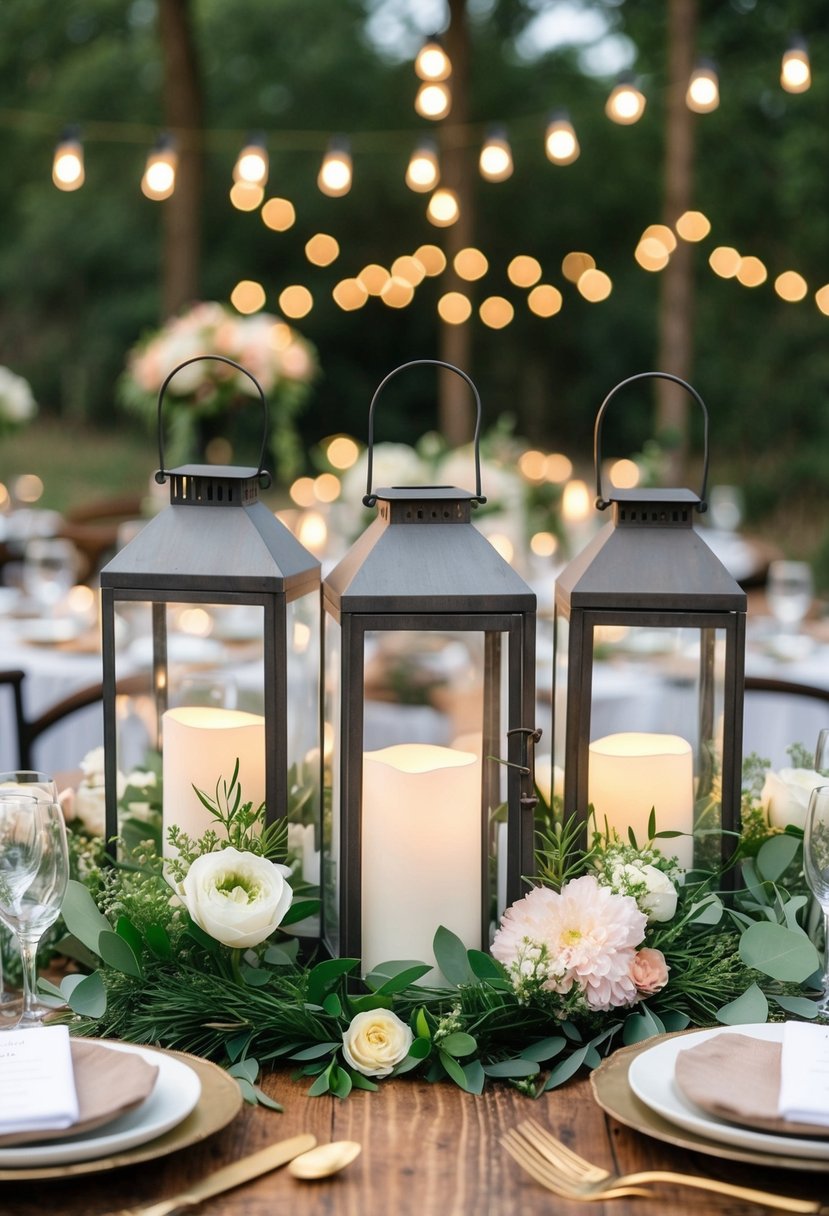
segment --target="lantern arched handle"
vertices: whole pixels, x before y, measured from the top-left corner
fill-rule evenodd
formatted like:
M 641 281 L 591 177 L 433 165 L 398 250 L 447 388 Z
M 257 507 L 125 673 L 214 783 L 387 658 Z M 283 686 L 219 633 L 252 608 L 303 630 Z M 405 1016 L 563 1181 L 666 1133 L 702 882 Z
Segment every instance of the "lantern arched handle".
M 374 434 L 374 412 L 380 394 L 389 381 L 402 372 L 410 368 L 421 365 L 429 365 L 443 368 L 458 375 L 468 384 L 472 391 L 476 405 L 476 421 L 473 439 L 476 490 L 472 502 L 484 504 L 487 498 L 482 494 L 480 464 L 480 435 L 482 419 L 482 407 L 479 393 L 472 379 L 463 371 L 451 363 L 435 359 L 422 358 L 410 361 L 399 366 L 386 375 L 375 391 L 369 408 L 367 451 L 367 484 L 363 502 L 366 507 L 374 507 L 378 496 L 372 492 Z
M 159 390 L 157 412 L 159 467 L 155 474 L 155 479 L 158 484 L 163 484 L 171 472 L 165 467 L 164 440 L 162 422 L 162 408 L 165 391 L 176 374 L 184 368 L 197 362 L 211 360 L 222 362 L 246 376 L 253 384 L 257 392 L 262 406 L 263 424 L 262 440 L 258 460 L 256 476 L 263 488 L 267 488 L 271 483 L 271 474 L 264 468 L 264 464 L 268 435 L 268 413 L 267 404 L 263 389 L 257 379 L 242 365 L 226 356 L 214 354 L 206 354 L 192 357 L 180 363 L 166 376 Z
M 709 465 L 709 417 L 707 408 L 699 393 L 687 382 L 674 374 L 660 371 L 649 371 L 634 375 L 620 382 L 608 394 L 600 407 L 596 417 L 594 429 L 594 461 L 596 480 L 596 495 L 595 504 L 598 510 L 605 510 L 612 502 L 603 496 L 601 465 L 602 465 L 601 430 L 604 416 L 611 401 L 622 389 L 636 382 L 648 379 L 663 379 L 676 384 L 687 391 L 694 399 L 702 411 L 704 422 L 704 452 L 701 489 L 696 509 L 703 514 L 707 509 L 706 499 Z

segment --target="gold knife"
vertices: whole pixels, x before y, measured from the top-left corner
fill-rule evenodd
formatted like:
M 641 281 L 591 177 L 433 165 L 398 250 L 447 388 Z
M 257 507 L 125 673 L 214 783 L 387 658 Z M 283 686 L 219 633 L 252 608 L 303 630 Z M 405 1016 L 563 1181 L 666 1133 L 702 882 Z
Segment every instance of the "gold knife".
M 285 1164 L 299 1155 L 315 1147 L 317 1141 L 314 1135 L 306 1133 L 274 1144 L 214 1172 L 173 1197 L 152 1204 L 120 1210 L 116 1216 L 164 1216 L 180 1208 L 193 1206 L 224 1191 L 229 1190 Z

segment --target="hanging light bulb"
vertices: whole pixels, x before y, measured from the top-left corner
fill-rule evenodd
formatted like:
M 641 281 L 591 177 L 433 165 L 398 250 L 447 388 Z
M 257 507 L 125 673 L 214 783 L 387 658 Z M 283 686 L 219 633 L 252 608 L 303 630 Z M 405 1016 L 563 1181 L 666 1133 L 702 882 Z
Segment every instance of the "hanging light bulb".
M 427 207 L 427 219 L 434 225 L 440 227 L 447 227 L 456 222 L 460 214 L 460 208 L 457 194 L 452 189 L 440 188 L 433 193 Z
M 451 108 L 451 91 L 447 82 L 443 81 L 425 81 L 420 86 L 415 98 L 414 107 L 417 113 L 422 117 L 435 121 L 439 120 L 447 116 Z
M 698 113 L 710 113 L 719 106 L 719 93 L 718 74 L 712 60 L 700 60 L 691 76 L 686 93 L 686 104 L 692 110 Z
M 806 41 L 800 36 L 795 34 L 790 41 L 788 49 L 784 53 L 782 60 L 780 81 L 783 89 L 790 93 L 801 93 L 807 91 L 811 84 L 810 61 Z
M 482 176 L 487 180 L 495 182 L 500 182 L 508 179 L 512 174 L 514 168 L 510 144 L 504 127 L 496 127 L 491 129 L 481 150 L 479 160 L 479 168 Z
M 348 193 L 352 184 L 352 163 L 348 141 L 341 137 L 334 137 L 330 141 L 317 178 L 317 183 L 321 192 L 331 197 L 341 197 Z
M 561 110 L 553 113 L 550 118 L 545 135 L 545 149 L 547 157 L 551 162 L 562 165 L 572 164 L 580 154 L 580 146 L 573 126 L 566 111 Z
M 171 135 L 164 134 L 159 138 L 148 156 L 141 184 L 142 193 L 148 198 L 157 202 L 170 197 L 174 193 L 178 158 Z
M 84 184 L 85 176 L 83 148 L 80 139 L 79 129 L 75 127 L 67 127 L 62 133 L 54 153 L 52 172 L 53 183 L 59 189 L 67 192 L 77 190 Z
M 417 76 L 423 81 L 442 81 L 448 79 L 452 72 L 452 66 L 449 57 L 442 44 L 438 35 L 433 35 L 426 39 L 418 52 L 414 62 L 414 69 Z
M 437 146 L 433 140 L 423 140 L 417 146 L 412 153 L 406 172 L 405 180 L 408 187 L 415 192 L 423 193 L 432 190 L 440 180 L 440 171 Z
M 269 169 L 269 162 L 264 135 L 257 134 L 250 137 L 247 143 L 240 152 L 233 170 L 233 182 L 263 187 L 267 184 Z
M 637 122 L 644 112 L 646 101 L 644 95 L 635 83 L 633 77 L 629 74 L 623 74 L 618 77 L 617 82 L 610 94 L 606 103 L 605 112 L 612 121 L 622 125 L 631 125 Z

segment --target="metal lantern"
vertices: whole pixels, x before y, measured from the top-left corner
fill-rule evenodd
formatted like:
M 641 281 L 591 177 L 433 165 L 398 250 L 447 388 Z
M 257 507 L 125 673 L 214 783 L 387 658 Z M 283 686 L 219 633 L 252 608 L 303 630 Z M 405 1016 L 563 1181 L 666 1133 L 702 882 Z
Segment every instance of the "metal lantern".
M 101 572 L 107 837 L 117 834 L 119 785 L 132 768 L 144 768 L 143 747 L 161 753 L 165 850 L 168 828 L 174 824 L 195 839 L 214 823 L 192 787 L 214 799 L 222 781 L 230 784 L 237 761 L 241 798 L 258 806 L 265 801 L 268 822 L 281 817 L 300 822 L 306 832 L 318 834 L 319 682 L 319 564 L 258 497 L 259 487 L 271 484 L 263 466 L 267 435 L 267 407 L 261 387 L 248 371 L 224 356 L 198 356 L 179 365 L 162 383 L 158 401 L 159 484 L 170 481 L 170 504 L 144 526 Z M 203 359 L 217 359 L 249 377 L 259 395 L 263 417 L 263 435 L 258 468 L 193 464 L 166 469 L 161 414 L 165 389 L 179 370 Z M 137 670 L 146 674 L 147 694 L 122 705 L 122 676 L 134 677 Z M 136 726 L 142 724 L 145 732 L 136 748 Z
M 646 372 L 623 381 L 608 394 L 595 419 L 594 448 L 598 510 L 612 506 L 612 519 L 558 577 L 554 594 L 553 759 L 566 813 L 587 818 L 591 804 L 598 828 L 613 827 L 626 842 L 631 829 L 639 845 L 646 842 L 652 808 L 657 830 L 683 833 L 658 844 L 686 865 L 720 862 L 720 846 L 727 855 L 730 838 L 718 832 L 739 827 L 746 606 L 746 594 L 693 526 L 693 511 L 704 512 L 708 469 L 708 412 L 698 393 L 684 381 L 666 373 Z M 612 489 L 606 498 L 602 486 L 601 429 L 608 406 L 619 391 L 641 380 L 661 377 L 679 385 L 693 396 L 704 416 L 704 461 L 701 496 L 685 489 Z
M 450 364 L 425 358 L 396 368 L 381 382 L 370 405 L 366 506 L 378 506 L 377 517 L 323 583 L 325 786 L 323 841 L 323 936 L 331 954 L 361 958 L 364 973 L 383 960 L 407 958 L 432 962 L 432 936 L 441 924 L 473 948 L 486 947 L 500 911 L 522 893 L 522 877 L 533 870 L 533 751 L 536 596 L 471 523 L 472 508 L 486 501 L 481 492 L 479 441 L 482 404 L 471 378 Z M 444 367 L 462 377 L 472 390 L 477 406 L 474 452 L 476 486 L 475 493 L 447 486 L 372 488 L 374 411 L 381 391 L 400 371 L 422 364 Z

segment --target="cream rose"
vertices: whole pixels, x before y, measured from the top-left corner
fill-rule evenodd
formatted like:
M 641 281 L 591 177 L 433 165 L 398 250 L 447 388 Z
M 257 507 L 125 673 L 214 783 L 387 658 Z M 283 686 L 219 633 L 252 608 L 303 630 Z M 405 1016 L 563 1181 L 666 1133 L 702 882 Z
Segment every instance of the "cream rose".
M 357 1013 L 343 1035 L 343 1054 L 348 1064 L 366 1076 L 386 1076 L 406 1057 L 413 1040 L 413 1032 L 394 1012 L 382 1009 Z
M 761 802 L 766 808 L 769 822 L 772 827 L 783 829 L 789 824 L 801 828 L 805 827 L 805 821 L 810 795 L 813 788 L 827 783 L 827 779 L 815 771 L 801 768 L 782 768 L 779 772 L 767 771 L 761 795 Z
M 668 982 L 668 966 L 662 952 L 652 948 L 642 948 L 635 953 L 630 970 L 630 975 L 640 996 L 644 997 L 658 993 Z
M 181 898 L 194 922 L 212 937 L 226 945 L 238 948 L 248 948 L 263 942 L 278 927 L 292 902 L 294 892 L 284 879 L 291 872 L 288 868 L 251 853 L 228 847 L 219 851 L 202 855 L 193 861 L 185 878 L 175 885 L 176 894 Z

